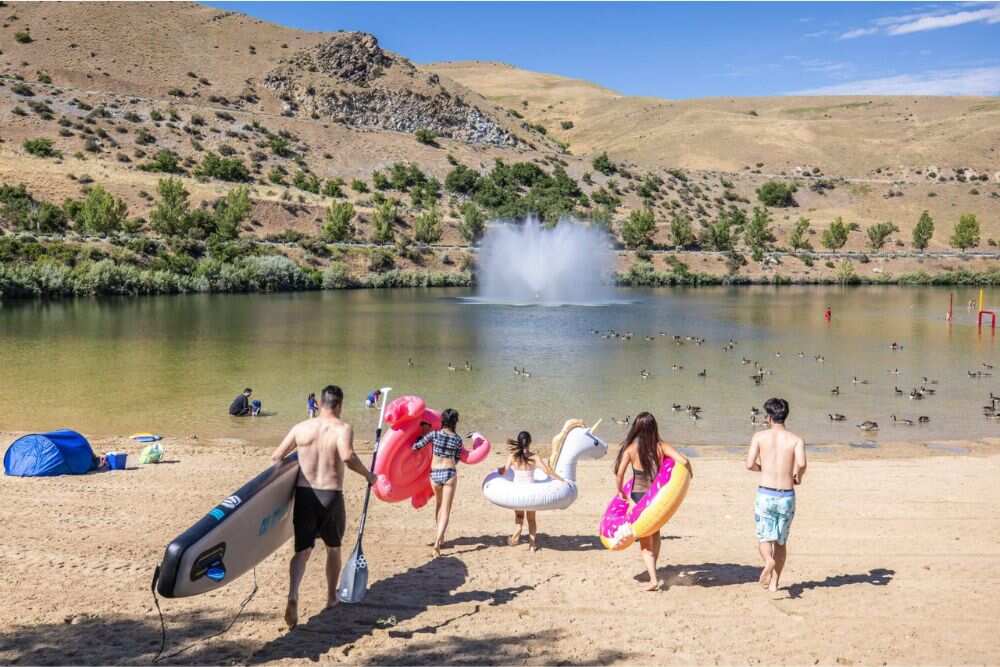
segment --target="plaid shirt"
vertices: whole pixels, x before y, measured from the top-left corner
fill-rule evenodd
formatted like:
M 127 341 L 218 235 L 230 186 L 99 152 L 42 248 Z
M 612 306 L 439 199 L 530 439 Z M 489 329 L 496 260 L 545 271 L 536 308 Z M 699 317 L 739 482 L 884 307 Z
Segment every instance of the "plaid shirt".
M 434 457 L 450 458 L 457 462 L 463 448 L 462 438 L 456 434 L 446 432 L 441 430 L 426 434 L 410 447 L 415 451 L 424 447 L 429 443 L 433 445 L 432 450 Z

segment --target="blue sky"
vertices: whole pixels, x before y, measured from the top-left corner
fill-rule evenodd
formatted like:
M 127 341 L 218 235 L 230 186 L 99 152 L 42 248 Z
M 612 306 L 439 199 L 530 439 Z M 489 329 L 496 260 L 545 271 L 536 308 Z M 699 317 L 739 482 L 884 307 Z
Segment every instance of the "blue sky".
M 678 98 L 791 94 L 957 94 L 1000 95 L 1000 2 L 920 3 L 442 3 L 289 3 L 211 2 L 210 6 L 243 12 L 284 25 L 312 31 L 357 30 L 375 33 L 382 45 L 419 63 L 470 59 L 501 61 L 523 68 L 589 80 L 626 94 Z

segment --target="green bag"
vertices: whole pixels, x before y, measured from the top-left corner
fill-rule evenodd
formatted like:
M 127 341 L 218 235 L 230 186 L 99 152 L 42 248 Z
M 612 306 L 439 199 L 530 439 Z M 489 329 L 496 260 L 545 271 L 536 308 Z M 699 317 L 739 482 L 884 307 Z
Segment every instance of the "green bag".
M 164 451 L 160 443 L 156 442 L 146 446 L 142 451 L 139 458 L 140 464 L 152 464 L 159 463 L 164 455 Z

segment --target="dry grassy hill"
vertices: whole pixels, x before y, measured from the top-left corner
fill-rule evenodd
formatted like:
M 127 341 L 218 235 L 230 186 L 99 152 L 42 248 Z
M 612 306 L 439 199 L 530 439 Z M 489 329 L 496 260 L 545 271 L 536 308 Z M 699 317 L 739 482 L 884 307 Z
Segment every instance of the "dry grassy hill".
M 921 211 L 928 209 L 939 223 L 931 249 L 946 248 L 950 229 L 961 212 L 978 214 L 984 240 L 1000 237 L 1000 179 L 992 175 L 1000 142 L 1000 101 L 974 98 L 765 98 L 674 101 L 624 96 L 591 83 L 491 63 L 471 62 L 421 66 L 380 47 L 375 36 L 352 32 L 310 33 L 191 3 L 66 3 L 6 3 L 0 11 L 0 183 L 25 185 L 37 203 L 79 199 L 97 184 L 122 200 L 145 236 L 158 236 L 147 222 L 157 205 L 157 184 L 168 175 L 182 180 L 194 208 L 210 210 L 238 184 L 248 185 L 253 210 L 240 229 L 241 238 L 285 241 L 268 249 L 319 270 L 339 261 L 357 275 L 374 269 L 370 248 L 334 248 L 318 238 L 330 205 L 349 201 L 356 209 L 354 241 L 372 241 L 377 211 L 386 200 L 397 201 L 395 268 L 451 272 L 469 264 L 460 224 L 469 193 L 440 187 L 459 164 L 485 176 L 499 160 L 518 167 L 522 181 L 475 199 L 487 213 L 544 203 L 571 206 L 579 218 L 610 213 L 615 234 L 631 211 L 649 207 L 656 216 L 655 244 L 670 245 L 669 221 L 678 215 L 690 218 L 696 231 L 733 205 L 748 213 L 758 203 L 755 190 L 772 179 L 798 183 L 795 207 L 771 209 L 778 246 L 786 245 L 790 228 L 802 215 L 811 219 L 813 236 L 838 216 L 863 227 L 886 220 L 896 223 L 905 242 Z M 91 238 L 77 224 L 68 231 L 73 242 L 105 248 L 118 262 L 157 267 L 156 260 L 112 247 L 119 241 Z M 441 216 L 441 239 L 430 247 L 411 248 L 417 222 L 432 203 Z M 385 187 L 383 177 L 403 165 L 416 165 L 425 180 L 421 186 Z M 716 257 L 686 257 L 685 262 L 711 273 L 726 272 Z M 607 151 L 617 173 L 598 174 L 592 160 Z M 5 210 L 0 216 L 0 233 L 24 227 Z M 50 152 L 29 151 L 26 141 L 51 140 Z M 831 273 L 819 265 L 803 269 L 805 280 Z M 853 233 L 846 248 L 862 249 L 865 234 Z M 763 268 L 751 262 L 738 271 L 759 276 Z M 205 170 L 207 161 L 223 159 L 222 170 Z M 169 170 L 157 166 L 165 153 L 174 161 Z M 620 260 L 623 269 L 635 260 L 628 252 Z M 538 173 L 554 178 L 539 184 Z

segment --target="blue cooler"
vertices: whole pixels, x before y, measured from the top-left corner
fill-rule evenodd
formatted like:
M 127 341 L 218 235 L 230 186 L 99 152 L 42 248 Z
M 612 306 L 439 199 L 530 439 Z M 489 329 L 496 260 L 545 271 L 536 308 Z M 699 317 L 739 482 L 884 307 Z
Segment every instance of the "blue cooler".
M 126 452 L 115 452 L 106 454 L 107 463 L 110 470 L 124 470 L 126 466 L 127 454 Z

